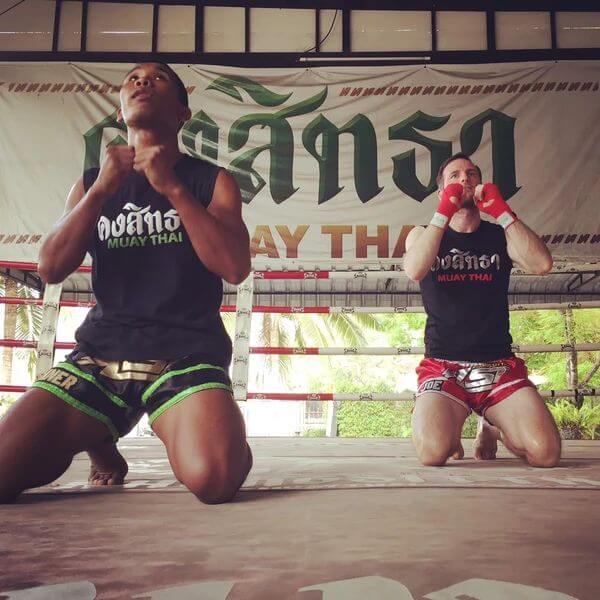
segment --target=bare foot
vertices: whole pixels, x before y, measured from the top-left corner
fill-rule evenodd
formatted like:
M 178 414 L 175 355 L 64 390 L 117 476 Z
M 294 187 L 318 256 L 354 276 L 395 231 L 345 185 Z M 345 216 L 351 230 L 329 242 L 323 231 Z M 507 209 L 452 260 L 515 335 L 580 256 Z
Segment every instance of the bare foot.
M 459 441 L 457 446 L 451 456 L 451 458 L 455 460 L 459 460 L 463 459 L 464 455 L 464 449 L 461 442 Z
M 122 485 L 128 470 L 128 466 L 126 461 L 117 449 L 116 444 L 110 440 L 87 451 L 91 461 L 91 467 L 88 479 L 89 484 L 93 486 L 103 486 Z
M 477 434 L 475 439 L 473 452 L 475 460 L 492 460 L 496 458 L 496 455 L 498 446 L 497 442 L 499 433 L 497 429 L 482 418 L 479 419 Z

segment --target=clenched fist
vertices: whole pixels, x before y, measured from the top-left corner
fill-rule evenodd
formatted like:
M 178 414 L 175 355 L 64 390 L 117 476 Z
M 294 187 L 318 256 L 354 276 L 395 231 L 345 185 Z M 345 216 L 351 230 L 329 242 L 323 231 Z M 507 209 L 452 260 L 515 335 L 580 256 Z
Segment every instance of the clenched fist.
M 446 186 L 440 195 L 440 201 L 436 212 L 431 220 L 431 224 L 442 229 L 446 229 L 452 217 L 461 207 L 463 200 L 464 189 L 462 184 L 458 183 L 453 183 Z
M 100 191 L 108 196 L 113 195 L 119 188 L 128 175 L 132 172 L 134 165 L 134 160 L 135 152 L 133 147 L 124 145 L 114 145 L 107 148 L 105 159 L 102 164 L 97 178 L 94 184 L 94 189 Z
M 505 229 L 517 220 L 517 218 L 504 199 L 498 187 L 492 183 L 485 183 L 476 186 L 474 197 L 477 208 L 482 212 L 491 216 Z
M 174 157 L 168 152 L 166 146 L 150 146 L 136 151 L 134 161 L 134 169 L 138 172 L 144 174 L 153 188 L 159 193 L 165 195 L 181 184 L 173 168 L 178 157 Z

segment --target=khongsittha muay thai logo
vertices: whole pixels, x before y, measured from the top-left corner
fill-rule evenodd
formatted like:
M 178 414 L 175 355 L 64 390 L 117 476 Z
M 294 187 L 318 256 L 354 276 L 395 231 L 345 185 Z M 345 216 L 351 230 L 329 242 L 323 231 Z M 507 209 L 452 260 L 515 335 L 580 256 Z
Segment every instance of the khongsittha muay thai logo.
M 99 217 L 97 228 L 99 240 L 106 243 L 108 249 L 120 248 L 154 246 L 184 242 L 180 218 L 176 210 L 171 209 L 163 213 L 159 210 L 151 211 L 150 205 L 142 208 L 132 203 L 127 203 L 120 214 L 116 218 L 111 220 L 104 216 Z
M 469 252 L 453 248 L 447 255 L 441 258 L 437 256 L 431 268 L 432 271 L 437 272 L 437 280 L 441 282 L 460 281 L 484 281 L 491 282 L 493 278 L 493 271 L 499 271 L 501 267 L 501 259 L 498 253 L 492 255 L 484 254 L 480 256 Z M 442 274 L 440 271 L 446 271 Z

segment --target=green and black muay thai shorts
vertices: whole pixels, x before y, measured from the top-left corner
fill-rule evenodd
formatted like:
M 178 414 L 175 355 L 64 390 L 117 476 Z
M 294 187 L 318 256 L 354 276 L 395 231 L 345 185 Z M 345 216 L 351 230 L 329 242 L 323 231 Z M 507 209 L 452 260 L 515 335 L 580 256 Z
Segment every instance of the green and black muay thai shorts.
M 148 414 L 150 424 L 171 407 L 190 395 L 203 390 L 222 389 L 232 393 L 231 383 L 226 367 L 214 363 L 214 359 L 201 354 L 192 354 L 172 361 L 154 360 L 134 362 L 126 361 L 107 361 L 91 357 L 76 348 L 67 357 L 40 377 L 31 387 L 43 389 L 60 398 L 75 408 L 105 424 L 115 440 L 129 432 L 144 413 Z

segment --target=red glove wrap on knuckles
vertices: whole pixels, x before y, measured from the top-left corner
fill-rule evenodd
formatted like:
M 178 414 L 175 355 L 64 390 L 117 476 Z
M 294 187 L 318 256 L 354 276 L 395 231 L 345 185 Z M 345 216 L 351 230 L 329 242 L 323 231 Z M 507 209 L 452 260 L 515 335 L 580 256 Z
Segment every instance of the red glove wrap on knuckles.
M 446 229 L 452 216 L 458 211 L 461 205 L 464 189 L 462 185 L 458 183 L 452 183 L 445 187 L 441 195 L 441 198 L 437 210 L 431 220 L 431 224 L 442 229 Z
M 510 208 L 503 198 L 498 186 L 492 183 L 486 183 L 477 185 L 474 194 L 474 198 L 477 208 L 482 212 L 491 216 L 505 229 L 517 220 L 516 215 Z

